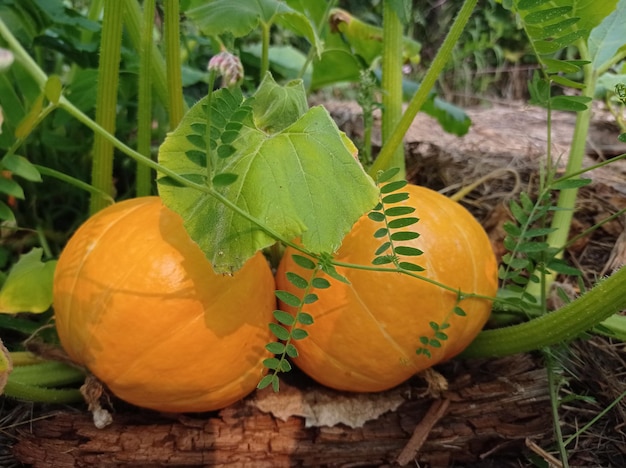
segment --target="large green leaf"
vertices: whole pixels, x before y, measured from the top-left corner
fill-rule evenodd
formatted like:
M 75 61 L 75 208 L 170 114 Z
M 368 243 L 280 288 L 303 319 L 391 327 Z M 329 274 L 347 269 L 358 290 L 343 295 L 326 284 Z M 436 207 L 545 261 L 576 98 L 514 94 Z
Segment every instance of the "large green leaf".
M 221 90 L 214 93 L 211 106 L 211 146 L 214 150 L 210 159 L 212 171 L 206 169 L 206 97 L 190 109 L 177 129 L 167 137 L 159 152 L 159 163 L 191 180 L 205 184 L 213 180 L 221 181 L 211 189 L 285 239 L 300 237 L 304 246 L 317 253 L 334 251 L 356 220 L 377 203 L 378 190 L 354 158 L 354 147 L 338 129 L 324 107 L 303 108 L 304 90 L 301 84 L 292 83 L 282 88 L 270 79 L 265 79 L 255 97 L 244 101 L 240 92 Z M 218 272 L 230 272 L 238 269 L 257 251 L 273 244 L 276 240 L 261 227 L 220 202 L 211 193 L 175 184 L 169 177 L 160 177 L 159 192 L 166 205 L 182 215 L 187 232 L 199 245 Z M 262 123 L 262 130 L 256 122 Z
M 325 42 L 325 48 L 319 59 L 314 61 L 310 88 L 313 91 L 341 82 L 357 82 L 360 78 L 360 71 L 366 67 L 350 50 L 348 46 L 340 39 L 338 35 L 331 34 Z
M 588 40 L 588 46 L 594 69 L 598 69 L 613 58 L 620 48 L 624 47 L 626 43 L 626 0 L 620 0 L 617 5 L 614 11 L 603 20 L 599 25 L 592 30 Z
M 0 313 L 12 313 L 27 312 L 40 313 L 46 311 L 52 303 L 52 289 L 53 277 L 56 261 L 42 262 L 41 260 L 43 249 L 35 248 L 28 253 L 21 256 L 19 260 L 11 269 L 0 291 Z
M 193 0 L 189 2 L 188 9 L 185 13 L 200 29 L 204 33 L 208 35 L 217 35 L 229 33 L 236 37 L 242 37 L 249 34 L 262 23 L 268 27 L 275 23 L 292 30 L 297 34 L 306 38 L 313 46 L 318 53 L 322 49 L 314 27 L 306 16 L 279 0 Z
M 319 1 L 301 0 L 286 0 L 286 3 L 292 8 L 302 13 L 308 17 L 314 24 L 320 24 L 324 18 L 326 7 L 326 2 Z
M 297 79 L 300 75 L 302 68 L 306 65 L 307 57 L 302 51 L 290 45 L 284 46 L 271 46 L 268 52 L 268 56 L 272 72 L 287 79 Z M 259 42 L 242 45 L 242 58 L 247 54 L 255 58 L 260 65 L 262 54 L 262 44 Z M 307 80 L 307 74 L 305 71 L 304 79 Z

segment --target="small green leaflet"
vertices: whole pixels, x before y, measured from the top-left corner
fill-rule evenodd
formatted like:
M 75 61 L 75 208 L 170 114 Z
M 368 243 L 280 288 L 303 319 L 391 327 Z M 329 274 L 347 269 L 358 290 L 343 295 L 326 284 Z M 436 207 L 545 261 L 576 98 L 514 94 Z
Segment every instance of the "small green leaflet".
M 245 101 L 240 93 L 219 90 L 213 94 L 211 112 L 211 146 L 217 149 L 226 144 L 230 150 L 225 158 L 212 153 L 213 178 L 221 174 L 230 175 L 216 179 L 222 183 L 212 186 L 215 193 L 229 201 L 283 238 L 291 240 L 300 237 L 303 246 L 315 253 L 335 251 L 356 220 L 377 203 L 378 193 L 376 186 L 352 155 L 354 149 L 323 107 L 303 109 L 300 103 L 305 92 L 303 86 L 287 85 L 288 91 L 280 93 L 277 84 L 267 77 L 257 92 L 261 102 L 268 96 L 279 96 L 286 101 L 282 107 L 288 111 L 282 114 L 276 105 L 271 113 L 259 106 L 255 96 Z M 180 214 L 189 235 L 201 247 L 217 273 L 226 273 L 238 270 L 257 251 L 273 244 L 276 240 L 260 226 L 229 208 L 209 192 L 182 186 L 166 177 L 159 177 L 159 193 L 166 206 Z M 192 107 L 180 124 L 166 139 L 159 151 L 159 163 L 190 180 L 203 185 L 207 179 L 206 157 L 202 157 L 204 133 L 206 129 L 206 97 Z M 257 128 L 256 121 L 261 122 L 265 131 Z M 280 120 L 275 126 L 270 123 L 272 118 Z M 291 123 L 285 121 L 285 115 L 289 116 Z

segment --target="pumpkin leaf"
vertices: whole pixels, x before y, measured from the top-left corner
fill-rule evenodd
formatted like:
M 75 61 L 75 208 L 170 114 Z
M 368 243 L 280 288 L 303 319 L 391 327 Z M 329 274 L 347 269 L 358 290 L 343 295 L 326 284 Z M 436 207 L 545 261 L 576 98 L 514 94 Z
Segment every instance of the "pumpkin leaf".
M 26 254 L 22 255 L 18 261 L 11 269 L 0 291 L 0 313 L 15 313 L 24 312 L 41 313 L 47 310 L 52 303 L 52 282 L 56 261 L 42 262 L 41 260 L 43 249 L 35 248 Z
M 589 52 L 592 59 L 593 68 L 597 70 L 603 65 L 611 60 L 619 50 L 623 47 L 626 42 L 624 38 L 624 25 L 626 22 L 626 1 L 620 0 L 612 13 L 605 17 L 603 21 L 591 31 L 588 41 Z
M 271 77 L 265 80 L 254 97 L 244 101 L 241 92 L 218 90 L 212 95 L 210 112 L 211 126 L 207 131 L 207 97 L 192 107 L 175 130 L 165 140 L 159 151 L 159 163 L 190 181 L 208 187 L 205 191 L 175 183 L 168 177 L 159 177 L 159 192 L 164 204 L 181 215 L 187 232 L 203 251 L 217 273 L 228 273 L 238 269 L 259 250 L 274 244 L 276 239 L 266 231 L 271 230 L 286 240 L 300 237 L 303 246 L 315 253 L 335 251 L 356 220 L 377 203 L 378 189 L 353 156 L 354 145 L 341 133 L 324 107 L 303 108 L 304 87 L 290 84 L 281 93 Z M 280 108 L 260 106 L 259 101 L 269 103 L 271 96 L 279 96 L 288 102 Z M 224 198 L 255 219 L 249 219 L 224 204 L 219 198 Z M 228 184 L 209 185 L 220 174 L 228 174 Z M 219 147 L 229 145 L 228 157 L 219 157 Z M 207 143 L 213 150 L 208 162 L 206 155 Z
M 246 36 L 261 24 L 268 27 L 275 23 L 287 28 L 304 37 L 312 44 L 318 55 L 321 49 L 321 44 L 313 25 L 306 15 L 290 7 L 282 1 L 276 0 L 258 0 L 254 1 L 244 0 L 196 0 L 190 2 L 190 7 L 185 13 L 196 25 L 202 32 L 212 36 L 229 33 L 236 37 Z

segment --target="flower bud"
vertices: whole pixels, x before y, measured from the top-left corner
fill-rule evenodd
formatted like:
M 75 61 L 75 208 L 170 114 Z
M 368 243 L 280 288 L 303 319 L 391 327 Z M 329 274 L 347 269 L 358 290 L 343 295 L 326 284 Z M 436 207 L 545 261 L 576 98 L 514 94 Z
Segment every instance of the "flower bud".
M 239 57 L 228 52 L 221 52 L 211 58 L 208 65 L 208 70 L 213 71 L 222 76 L 222 82 L 223 86 L 228 87 L 234 86 L 243 79 L 244 73 L 243 67 Z

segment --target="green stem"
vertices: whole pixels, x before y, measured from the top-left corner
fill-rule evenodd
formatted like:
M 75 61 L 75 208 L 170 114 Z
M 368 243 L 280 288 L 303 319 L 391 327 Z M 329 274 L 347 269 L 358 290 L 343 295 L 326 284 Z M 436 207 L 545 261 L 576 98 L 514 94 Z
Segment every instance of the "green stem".
M 14 381 L 9 378 L 4 390 L 3 395 L 16 399 L 42 403 L 53 403 L 57 404 L 72 403 L 83 401 L 82 393 L 76 389 L 63 389 L 49 388 L 29 385 Z
M 550 227 L 555 230 L 547 236 L 546 241 L 550 247 L 560 248 L 567 242 L 574 213 L 578 192 L 577 188 L 560 190 L 557 202 L 557 209 L 554 214 Z M 586 143 L 592 112 L 590 103 L 586 110 L 578 112 L 568 160 L 564 176 L 566 177 L 573 173 L 581 172 L 586 147 Z M 526 292 L 536 297 L 543 297 L 549 290 L 557 275 L 551 274 L 545 276 L 545 281 L 536 282 L 529 282 Z M 585 88 L 582 92 L 582 96 L 593 98 L 597 77 L 591 63 L 583 66 Z M 590 60 L 586 44 L 580 40 L 578 47 L 582 60 Z M 563 251 L 558 255 L 562 257 Z
M 168 96 L 168 104 L 170 129 L 176 128 L 183 117 L 184 111 L 184 106 L 180 52 L 180 30 L 179 25 L 180 17 L 178 0 L 168 0 L 164 2 L 164 33 L 166 57 L 166 65 Z
M 113 135 L 108 132 L 77 108 L 65 98 L 62 96 L 59 102 L 59 106 L 68 112 L 76 119 L 108 141 L 116 148 L 128 156 L 134 159 L 139 163 L 144 164 L 158 172 L 168 176 L 185 186 L 199 190 L 204 193 L 208 193 L 209 189 L 205 185 L 194 183 L 174 172 L 158 164 L 158 163 L 134 150 L 120 141 Z
M 87 18 L 92 21 L 97 22 L 99 21 L 104 5 L 104 0 L 92 0 L 89 4 L 87 14 Z M 81 44 L 86 45 L 92 41 L 95 31 L 84 28 L 81 28 L 80 39 Z M 72 82 L 75 74 L 81 67 L 76 63 L 71 64 L 71 70 L 69 74 L 67 82 Z
M 137 161 L 165 174 L 186 185 L 201 190 L 204 186 L 192 183 L 174 172 L 163 168 L 154 161 L 135 151 L 121 142 L 113 135 L 77 108 L 65 97 L 61 96 L 57 105 L 86 126 L 93 130 L 95 134 L 108 141 L 114 146 Z M 5 40 L 13 52 L 15 57 L 43 90 L 48 79 L 46 75 L 15 38 L 0 18 L 0 34 Z M 112 198 L 107 191 L 103 191 L 70 177 L 48 168 L 37 166 L 41 173 L 65 180 L 111 202 Z M 130 7 L 126 19 L 135 18 L 137 12 Z M 126 5 L 134 5 L 139 8 L 136 2 L 130 2 Z M 128 29 L 137 30 L 138 37 L 139 27 Z M 159 75 L 155 70 L 155 77 Z M 136 21 L 132 21 L 133 26 Z
M 613 57 L 603 64 L 602 64 L 597 68 L 596 73 L 597 76 L 601 76 L 605 73 L 611 68 L 626 58 L 626 50 L 622 47 Z
M 55 256 L 52 251 L 46 235 L 44 226 L 37 224 L 36 231 L 39 244 L 44 252 L 44 258 L 52 258 Z
M 110 0 L 105 3 L 102 27 L 102 33 L 96 97 L 96 122 L 107 132 L 113 134 L 115 130 L 117 111 L 117 97 L 119 78 L 119 69 L 121 53 L 122 27 L 126 0 Z M 108 194 L 113 194 L 113 145 L 100 134 L 96 134 L 94 142 L 91 180 L 94 187 Z M 90 215 L 106 207 L 108 203 L 105 199 L 98 196 L 92 196 L 90 200 Z
M 267 73 L 269 69 L 269 57 L 270 35 L 270 25 L 262 22 L 261 24 L 262 40 L 262 51 L 260 69 L 260 80 L 262 81 Z
M 102 12 L 104 7 L 105 0 L 92 0 L 89 4 L 87 15 L 88 19 L 95 22 L 99 21 Z M 81 32 L 81 41 L 83 44 L 87 44 L 91 42 L 95 32 L 82 27 Z
M 153 26 L 155 10 L 155 0 L 145 0 L 140 55 L 139 83 L 138 88 L 138 115 L 137 146 L 138 152 L 151 158 L 152 120 L 152 56 L 151 51 L 153 40 Z M 152 191 L 152 171 L 148 166 L 138 163 L 136 174 L 136 193 L 138 197 L 151 195 Z
M 625 391 L 587 423 L 576 432 L 566 439 L 563 443 L 564 447 L 568 445 L 575 440 L 597 422 L 601 419 L 615 406 L 623 400 L 626 396 L 626 391 Z
M 2 20 L 0 18 L 0 34 L 14 54 L 15 60 L 20 63 L 37 83 L 42 91 L 48 78 L 45 73 L 41 70 L 37 64 L 16 39 Z
M 11 351 L 10 354 L 10 359 L 14 366 L 21 366 L 38 364 L 44 361 L 39 357 L 33 353 L 28 351 Z
M 55 361 L 44 361 L 35 364 L 20 366 L 16 366 L 9 375 L 9 379 L 22 384 L 31 386 L 48 387 L 57 387 L 76 383 L 84 381 L 85 373 L 79 369 L 63 363 Z
M 61 172 L 44 166 L 36 165 L 35 166 L 40 173 L 45 176 L 53 177 L 81 189 L 86 191 L 95 196 L 98 196 L 107 200 L 111 204 L 115 202 L 112 196 L 94 187 L 87 183 Z
M 156 96 L 164 106 L 168 107 L 169 93 L 167 83 L 165 61 L 155 43 L 153 43 L 151 49 L 152 82 Z M 137 0 L 125 2 L 127 6 L 124 19 L 124 23 L 126 30 L 135 50 L 141 50 L 142 34 L 142 10 Z
M 324 30 L 327 26 L 328 19 L 331 10 L 335 7 L 337 0 L 328 0 L 326 6 L 325 11 L 316 27 L 318 37 L 322 36 Z M 307 54 L 305 62 L 299 72 L 297 78 L 302 79 L 306 73 L 306 69 L 307 70 L 315 55 L 315 48 L 312 44 Z
M 548 384 L 550 397 L 552 418 L 556 441 L 561 459 L 561 461 L 563 468 L 567 468 L 569 467 L 566 447 L 563 441 L 563 436 L 560 424 L 559 405 L 559 400 L 560 382 L 556 380 L 558 375 L 555 360 L 549 350 L 544 353 L 546 365 L 546 369 L 548 380 Z
M 626 308 L 626 268 L 622 268 L 608 278 L 597 283 L 595 287 L 579 298 L 558 310 L 521 324 L 494 330 L 482 331 L 468 348 L 463 352 L 463 357 L 499 357 L 536 350 L 574 339 L 580 335 L 614 314 Z
M 206 126 L 207 130 L 205 133 L 205 144 L 206 160 L 207 168 L 206 166 L 207 183 L 211 188 L 214 175 L 213 152 L 211 145 L 211 131 L 210 131 L 212 123 L 211 115 L 212 101 L 214 90 L 214 86 L 217 74 L 216 70 L 212 69 L 209 72 L 208 83 L 208 87 L 206 107 L 205 116 L 206 114 Z
M 403 94 L 402 85 L 402 71 L 403 29 L 402 24 L 390 0 L 384 0 L 383 5 L 383 41 L 385 45 L 382 60 L 382 80 L 381 78 L 383 111 L 382 118 L 382 138 L 383 146 L 386 145 L 402 117 Z M 385 165 L 378 168 L 378 170 L 385 170 L 395 166 L 400 169 L 395 178 L 400 179 L 406 179 L 406 168 L 403 145 L 401 140 L 389 157 L 389 162 Z
M 415 117 L 428 98 L 429 94 L 445 65 L 451 56 L 452 51 L 471 15 L 478 0 L 465 0 L 458 14 L 427 72 L 418 90 L 411 100 L 400 121 L 379 154 L 369 171 L 370 176 L 375 177 L 378 171 L 391 167 L 391 161 L 396 150 L 402 143 L 404 136 L 410 127 Z

